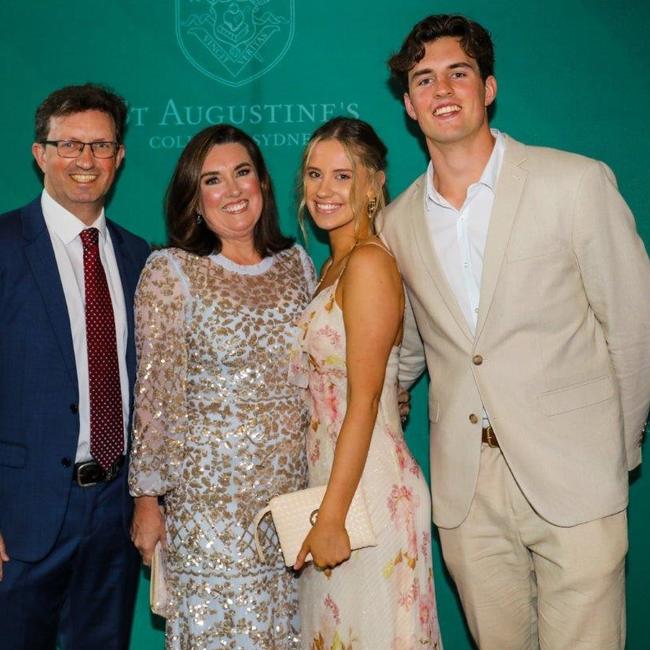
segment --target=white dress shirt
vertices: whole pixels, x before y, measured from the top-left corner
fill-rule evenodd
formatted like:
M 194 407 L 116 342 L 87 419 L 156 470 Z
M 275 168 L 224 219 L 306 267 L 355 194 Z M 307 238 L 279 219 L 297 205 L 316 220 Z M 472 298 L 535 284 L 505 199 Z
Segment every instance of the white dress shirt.
M 428 228 L 437 255 L 453 293 L 465 317 L 471 332 L 475 334 L 478 316 L 482 273 L 486 241 L 495 194 L 495 190 L 505 151 L 505 137 L 499 131 L 491 129 L 495 142 L 491 155 L 478 181 L 469 186 L 463 206 L 456 210 L 435 188 L 433 163 L 429 163 L 426 178 L 425 210 Z M 484 425 L 487 425 L 487 417 L 484 409 Z
M 52 244 L 65 297 L 72 334 L 79 393 L 78 403 L 80 427 L 75 462 L 90 460 L 90 418 L 89 385 L 85 316 L 85 294 L 83 248 L 79 235 L 87 226 L 59 204 L 44 189 L 41 199 L 41 207 Z M 103 210 L 92 226 L 99 230 L 99 253 L 106 275 L 114 312 L 117 350 L 119 366 L 124 427 L 124 448 L 126 451 L 129 396 L 129 387 L 126 363 L 126 350 L 128 333 L 125 304 L 121 280 L 113 246 Z

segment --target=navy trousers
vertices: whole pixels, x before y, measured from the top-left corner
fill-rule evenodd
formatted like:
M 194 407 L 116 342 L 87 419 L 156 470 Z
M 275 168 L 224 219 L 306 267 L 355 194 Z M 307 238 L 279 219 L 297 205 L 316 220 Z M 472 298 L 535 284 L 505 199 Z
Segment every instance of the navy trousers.
M 123 517 L 123 476 L 110 482 L 88 487 L 72 486 L 68 508 L 55 546 L 43 560 L 33 564 L 12 559 L 3 565 L 4 577 L 0 584 L 0 650 L 54 650 L 57 644 L 61 650 L 124 650 L 128 649 L 140 559 L 124 528 Z

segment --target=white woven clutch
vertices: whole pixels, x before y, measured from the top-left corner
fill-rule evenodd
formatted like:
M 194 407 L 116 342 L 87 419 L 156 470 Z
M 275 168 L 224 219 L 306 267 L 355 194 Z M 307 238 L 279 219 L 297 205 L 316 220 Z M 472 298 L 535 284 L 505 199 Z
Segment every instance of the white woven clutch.
M 165 571 L 164 551 L 159 540 L 155 546 L 151 564 L 150 595 L 150 606 L 153 613 L 163 617 L 167 617 L 168 595 Z
M 326 490 L 326 486 L 320 486 L 289 493 L 272 498 L 267 507 L 258 512 L 254 520 L 254 535 L 258 554 L 262 562 L 266 561 L 258 536 L 258 529 L 261 519 L 270 511 L 277 532 L 286 565 L 293 566 L 304 540 L 315 521 Z M 345 527 L 349 537 L 352 550 L 378 545 L 373 530 L 362 490 L 358 488 L 355 494 L 346 517 Z M 311 553 L 305 561 L 311 561 Z

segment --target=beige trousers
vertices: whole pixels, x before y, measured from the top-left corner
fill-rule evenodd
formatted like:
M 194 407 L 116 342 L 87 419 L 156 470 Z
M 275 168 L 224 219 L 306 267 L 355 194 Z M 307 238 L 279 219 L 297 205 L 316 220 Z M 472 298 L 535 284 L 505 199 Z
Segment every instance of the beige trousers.
M 481 650 L 622 650 L 625 645 L 625 557 L 627 550 L 627 517 L 625 511 L 604 518 L 567 528 L 555 526 L 541 518 L 532 508 L 519 488 L 500 450 L 483 444 L 477 488 L 467 519 L 456 529 L 439 529 L 444 560 L 457 586 L 470 630 Z

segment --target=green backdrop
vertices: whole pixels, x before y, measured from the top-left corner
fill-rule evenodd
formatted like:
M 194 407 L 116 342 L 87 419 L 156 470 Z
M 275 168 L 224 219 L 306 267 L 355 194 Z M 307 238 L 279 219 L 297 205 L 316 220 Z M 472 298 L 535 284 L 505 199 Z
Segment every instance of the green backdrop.
M 415 22 L 429 13 L 460 12 L 479 20 L 492 31 L 496 45 L 499 92 L 493 125 L 526 142 L 564 148 L 604 160 L 613 168 L 646 242 L 650 242 L 650 169 L 646 160 L 650 138 L 650 38 L 650 4 L 643 0 L 521 0 L 456 0 L 327 0 L 270 0 L 260 8 L 258 24 L 251 23 L 252 0 L 239 0 L 237 9 L 213 0 L 216 10 L 231 12 L 215 22 L 208 0 L 98 0 L 92 3 L 73 0 L 4 0 L 0 8 L 0 111 L 3 157 L 0 166 L 0 212 L 22 205 L 39 193 L 40 179 L 30 159 L 34 109 L 49 91 L 66 84 L 97 80 L 111 86 L 126 97 L 131 107 L 126 159 L 109 207 L 109 214 L 120 223 L 153 242 L 165 242 L 161 205 L 163 193 L 179 151 L 193 133 L 212 122 L 231 121 L 258 137 L 274 178 L 284 230 L 296 234 L 294 199 L 295 175 L 304 139 L 324 120 L 335 114 L 357 115 L 372 123 L 389 147 L 389 190 L 394 197 L 422 172 L 427 162 L 423 148 L 389 86 L 385 62 Z M 650 582 L 650 556 L 644 551 L 650 531 L 650 481 L 636 472 L 631 490 L 628 578 L 628 649 L 648 648 L 646 587 Z M 434 541 L 440 619 L 446 647 L 452 650 L 471 648 L 458 604 Z M 162 624 L 147 612 L 148 577 L 142 574 L 131 647 L 138 650 L 163 647 Z M 421 464 L 427 469 L 426 388 L 423 380 L 415 390 L 407 437 Z M 318 264 L 327 256 L 325 244 L 312 236 L 308 249 Z

